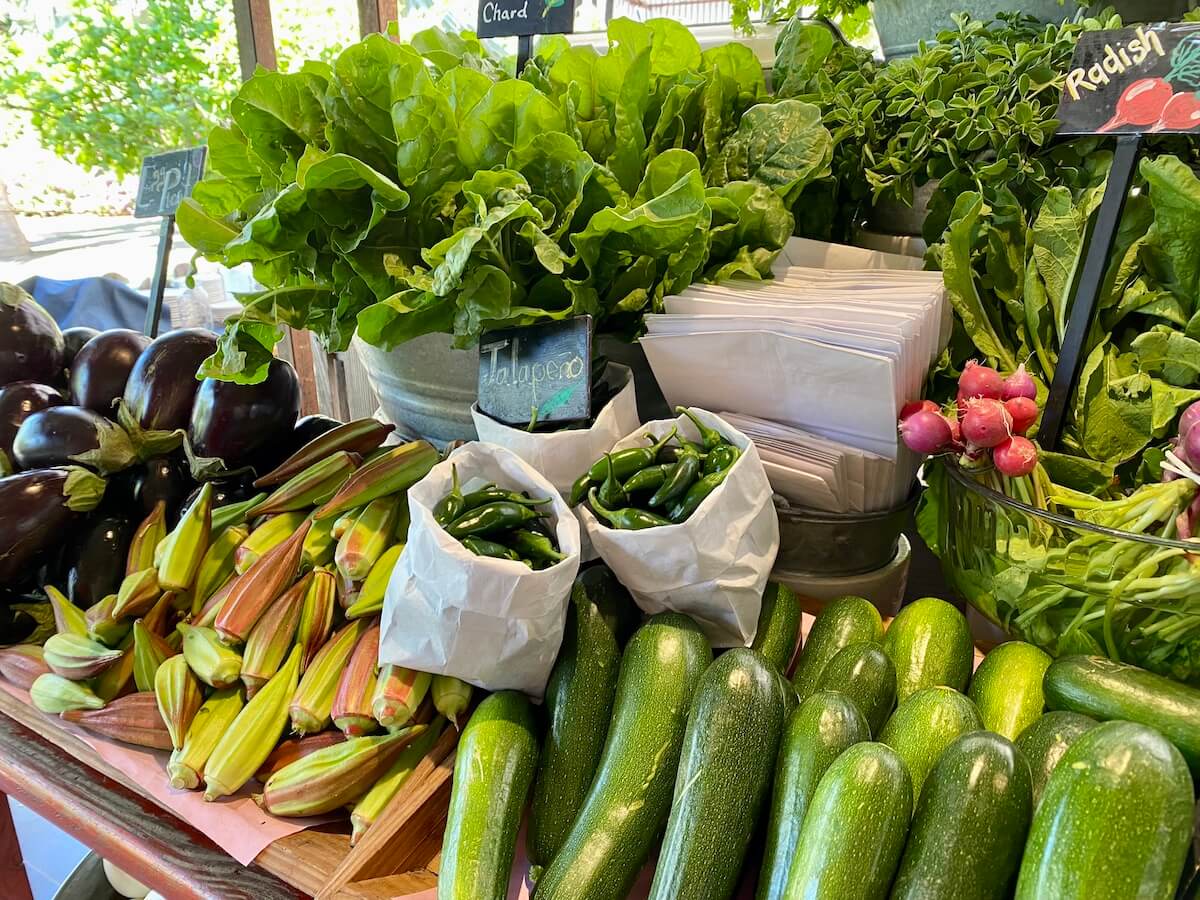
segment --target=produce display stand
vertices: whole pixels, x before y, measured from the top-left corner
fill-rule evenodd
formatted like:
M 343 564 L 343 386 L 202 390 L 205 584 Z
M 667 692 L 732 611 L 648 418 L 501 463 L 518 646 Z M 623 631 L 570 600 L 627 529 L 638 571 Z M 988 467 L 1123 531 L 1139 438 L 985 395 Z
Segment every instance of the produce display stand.
M 296 897 L 367 898 L 404 897 L 434 888 L 454 756 L 455 733 L 449 732 L 417 771 L 409 787 L 352 851 L 344 823 L 313 827 L 278 840 L 262 851 L 251 866 L 244 867 L 201 833 L 159 805 L 136 781 L 99 759 L 89 746 L 48 717 L 0 690 L 0 789 L 148 886 L 169 897 L 271 900 Z

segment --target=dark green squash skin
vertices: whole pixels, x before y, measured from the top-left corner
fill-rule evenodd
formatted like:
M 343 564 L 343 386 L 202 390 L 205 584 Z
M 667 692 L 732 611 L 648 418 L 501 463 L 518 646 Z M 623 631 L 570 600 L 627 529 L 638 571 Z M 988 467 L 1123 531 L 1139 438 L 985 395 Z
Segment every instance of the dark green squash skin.
M 1055 660 L 1046 671 L 1044 689 L 1048 709 L 1073 711 L 1101 720 L 1125 720 L 1142 724 L 1159 731 L 1171 741 L 1185 758 L 1194 774 L 1200 774 L 1200 689 L 1179 683 L 1140 668 L 1099 657 L 1071 656 Z
M 1034 807 L 1038 805 L 1047 782 L 1052 772 L 1074 741 L 1098 724 L 1095 720 L 1083 715 L 1067 711 L 1054 711 L 1046 713 L 1024 730 L 1016 741 L 1016 745 L 1025 757 L 1030 766 L 1031 772 Z
M 898 754 L 884 744 L 866 742 L 853 745 L 837 758 L 823 776 L 814 795 L 800 835 L 783 900 L 883 900 L 899 863 L 912 811 L 912 790 L 907 771 Z
M 735 648 L 721 655 L 705 672 L 692 705 L 676 780 L 672 807 L 648 900 L 726 900 L 734 895 L 750 839 L 769 794 L 783 727 L 785 703 L 782 684 L 773 665 L 753 649 Z
M 808 635 L 807 641 L 798 659 L 792 679 L 801 703 L 817 690 L 817 683 L 826 664 L 845 646 L 860 641 L 880 641 L 883 635 L 882 620 L 877 609 L 868 601 L 862 597 L 847 596 L 835 600 L 825 607 L 817 617 Z
M 945 749 L 962 734 L 983 729 L 983 723 L 974 705 L 967 697 L 945 686 L 936 686 L 921 690 L 902 701 L 881 732 L 879 740 L 895 749 L 904 761 L 912 781 L 914 796 L 919 799 L 925 779 Z
M 781 741 L 771 799 L 763 861 L 761 865 L 756 900 L 780 900 L 787 883 L 788 873 L 809 805 L 823 775 L 836 758 L 851 745 L 869 740 L 870 732 L 865 720 L 855 704 L 844 693 L 820 691 L 810 697 L 788 716 Z
M 1009 740 L 992 732 L 980 731 L 961 736 L 946 749 L 929 774 L 918 802 L 900 866 L 890 895 L 893 900 L 1002 900 L 1010 895 L 1018 870 L 1032 814 L 1032 790 L 1028 763 Z
M 1015 896 L 1017 900 L 1125 900 L 1171 900 L 1180 880 L 1192 832 L 1193 784 L 1183 756 L 1164 736 L 1145 725 L 1116 721 L 1103 723 L 1075 740 L 1050 777 L 1034 817 L 1023 857 Z
M 599 766 L 582 808 L 566 840 L 539 880 L 536 892 L 537 900 L 624 900 L 666 824 L 691 703 L 703 673 L 713 658 L 709 642 L 693 620 L 676 612 L 653 615 L 631 638 L 622 658 L 611 723 Z
M 913 693 L 927 687 L 943 685 L 961 692 L 965 691 L 972 671 L 974 648 L 965 616 L 951 604 L 937 598 L 926 597 L 903 607 L 890 624 L 882 640 L 883 647 L 895 665 L 897 680 L 897 701 L 902 702 Z
M 514 691 L 500 691 L 483 700 L 469 719 L 458 745 L 438 883 L 438 900 L 505 900 L 520 823 L 537 762 L 538 745 L 533 707 L 524 695 Z
M 866 720 L 872 736 L 878 735 L 895 705 L 896 687 L 895 669 L 890 659 L 878 644 L 867 642 L 857 642 L 842 649 L 825 667 L 818 682 L 818 690 L 830 690 L 843 692 L 853 700 Z
M 769 582 L 764 592 L 757 629 L 752 648 L 758 651 L 781 673 L 786 674 L 794 652 L 800 632 L 801 612 L 795 593 L 788 587 L 775 582 Z
M 547 726 L 530 808 L 526 847 L 533 866 L 545 867 L 562 846 L 584 802 L 601 756 L 610 721 L 621 655 L 618 622 L 625 613 L 610 607 L 632 605 L 630 600 L 597 588 L 595 579 L 577 578 L 568 607 L 564 640 L 547 685 L 544 706 Z

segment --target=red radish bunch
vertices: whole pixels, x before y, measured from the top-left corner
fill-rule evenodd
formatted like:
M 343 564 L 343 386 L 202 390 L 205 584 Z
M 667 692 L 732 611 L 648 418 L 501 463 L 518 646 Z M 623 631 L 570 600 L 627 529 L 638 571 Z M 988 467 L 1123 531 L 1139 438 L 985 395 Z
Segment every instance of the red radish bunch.
M 954 406 L 945 412 L 930 400 L 909 402 L 901 410 L 899 431 L 905 444 L 914 452 L 925 454 L 953 451 L 960 454 L 960 461 L 971 466 L 985 465 L 989 458 L 997 470 L 1006 476 L 1017 477 L 1029 474 L 1038 463 L 1037 447 L 1025 436 L 1041 414 L 1036 399 L 1038 387 L 1023 365 L 1005 378 L 991 367 L 972 361 L 967 363 L 960 377 Z M 1197 439 L 1200 442 L 1200 429 L 1196 429 Z M 1200 419 L 1200 408 L 1195 415 Z

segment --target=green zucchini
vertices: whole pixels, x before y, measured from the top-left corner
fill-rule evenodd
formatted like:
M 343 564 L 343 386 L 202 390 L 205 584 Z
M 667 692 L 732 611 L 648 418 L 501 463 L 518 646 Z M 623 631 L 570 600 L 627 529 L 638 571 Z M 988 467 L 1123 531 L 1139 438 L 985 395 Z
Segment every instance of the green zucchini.
M 895 703 L 896 689 L 896 678 L 894 666 L 878 644 L 869 642 L 857 642 L 842 649 L 826 665 L 818 681 L 818 690 L 830 690 L 843 692 L 854 701 L 866 720 L 872 736 L 877 735 L 889 716 Z
M 488 696 L 475 710 L 463 731 L 457 750 L 438 884 L 438 900 L 505 900 L 521 817 L 537 763 L 538 747 L 533 708 L 528 699 L 516 691 L 503 691 Z
M 1200 690 L 1173 681 L 1140 668 L 1099 657 L 1071 656 L 1054 661 L 1045 674 L 1044 689 L 1048 708 L 1077 712 L 1100 720 L 1121 719 L 1146 725 L 1159 731 L 1175 744 L 1194 772 L 1200 772 Z
M 936 686 L 921 690 L 902 701 L 884 727 L 878 740 L 896 750 L 904 761 L 912 781 L 914 796 L 919 799 L 926 777 L 946 748 L 962 734 L 983 729 L 983 723 L 975 706 L 966 696 L 945 686 Z
M 1042 683 L 1044 675 L 1052 659 L 1039 648 L 1024 642 L 1012 641 L 1000 645 L 987 654 L 975 673 L 971 683 L 969 695 L 978 708 L 986 728 L 1014 741 L 1029 725 L 1041 716 L 1045 705 Z
M 1103 723 L 1077 739 L 1052 773 L 1033 819 L 1017 884 L 1016 900 L 1114 900 L 1126 898 L 1170 900 L 1182 875 L 1192 829 L 1193 784 L 1182 755 L 1164 736 L 1144 725 L 1121 721 Z
M 1032 813 L 1030 766 L 1009 740 L 997 734 L 981 731 L 962 735 L 950 744 L 929 773 L 916 808 L 907 843 L 891 893 L 892 900 L 1001 900 L 1010 896 L 1019 867 Z
M 786 586 L 775 582 L 767 583 L 762 599 L 762 605 L 752 649 L 759 651 L 780 672 L 786 674 L 797 644 L 800 633 L 801 613 L 798 601 L 794 592 Z
M 545 699 L 547 728 L 530 806 L 527 839 L 528 854 L 536 877 L 563 844 L 586 797 L 607 736 L 620 661 L 619 623 L 633 602 L 616 591 L 591 589 L 582 575 L 575 582 L 567 612 L 564 640 L 547 685 Z
M 704 673 L 692 705 L 676 780 L 673 804 L 648 900 L 724 900 L 734 893 L 754 828 L 768 796 L 783 726 L 784 696 L 776 668 L 753 649 L 735 648 L 721 655 Z
M 819 691 L 807 699 L 787 719 L 781 743 L 773 786 L 765 848 L 756 895 L 757 900 L 780 900 L 787 884 L 788 874 L 808 808 L 822 776 L 837 757 L 850 746 L 870 739 L 870 731 L 858 707 L 844 694 L 831 691 Z
M 902 759 L 890 748 L 880 743 L 864 742 L 849 747 L 832 763 L 816 789 L 798 841 L 798 849 L 790 869 L 784 900 L 860 898 L 866 900 L 885 898 L 904 845 L 912 809 L 912 786 Z
M 974 649 L 966 619 L 955 607 L 940 599 L 929 597 L 915 601 L 901 610 L 889 626 L 882 640 L 883 647 L 895 666 L 897 679 L 897 699 L 900 703 L 916 691 L 943 684 L 957 691 L 965 691 L 972 669 Z
M 1097 722 L 1089 717 L 1068 711 L 1054 711 L 1046 713 L 1024 730 L 1016 741 L 1016 745 L 1028 761 L 1031 771 L 1034 806 L 1038 805 L 1049 777 L 1072 743 L 1079 737 L 1096 726 Z
M 879 642 L 883 634 L 882 620 L 877 609 L 867 600 L 861 597 L 847 596 L 833 601 L 817 616 L 796 664 L 793 680 L 801 703 L 817 690 L 817 683 L 826 664 L 843 648 L 849 644 L 861 641 Z
M 548 866 L 537 884 L 538 900 L 623 900 L 666 824 L 690 706 L 703 673 L 713 658 L 708 640 L 693 620 L 676 612 L 653 615 L 631 638 L 622 657 L 612 718 L 596 775 L 565 843 Z

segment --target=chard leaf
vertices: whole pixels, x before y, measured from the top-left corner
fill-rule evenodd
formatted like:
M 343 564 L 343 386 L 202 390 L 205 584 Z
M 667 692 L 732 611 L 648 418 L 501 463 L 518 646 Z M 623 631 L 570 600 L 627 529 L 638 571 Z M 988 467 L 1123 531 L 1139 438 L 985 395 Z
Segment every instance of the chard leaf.
M 458 156 L 468 171 L 483 171 L 502 164 L 511 150 L 523 147 L 539 134 L 563 130 L 565 123 L 560 107 L 526 81 L 508 80 L 494 83 L 478 102 L 458 130 Z
M 409 289 L 397 293 L 380 302 L 370 305 L 358 314 L 357 320 L 359 336 L 367 343 L 387 349 L 391 349 L 407 341 L 425 334 L 452 331 L 456 309 L 454 300 L 415 289 Z
M 274 358 L 273 348 L 284 337 L 283 329 L 274 323 L 258 321 L 241 316 L 235 316 L 226 321 L 223 332 L 218 340 L 216 352 L 202 363 L 196 376 L 234 382 L 240 384 L 256 384 L 265 380 L 270 365 Z
M 771 104 L 759 104 L 751 108 L 742 116 L 736 133 L 726 142 L 721 168 L 728 180 L 748 180 L 757 181 L 775 190 L 790 209 L 805 187 L 811 182 L 829 175 L 833 144 L 832 137 L 822 124 L 820 109 L 814 105 L 795 100 L 784 100 Z
M 1090 354 L 1082 372 L 1074 408 L 1074 420 L 1083 450 L 1093 459 L 1117 465 L 1132 459 L 1150 442 L 1154 429 L 1155 416 L 1152 378 L 1136 369 L 1133 354 L 1119 355 L 1116 349 L 1102 342 Z

